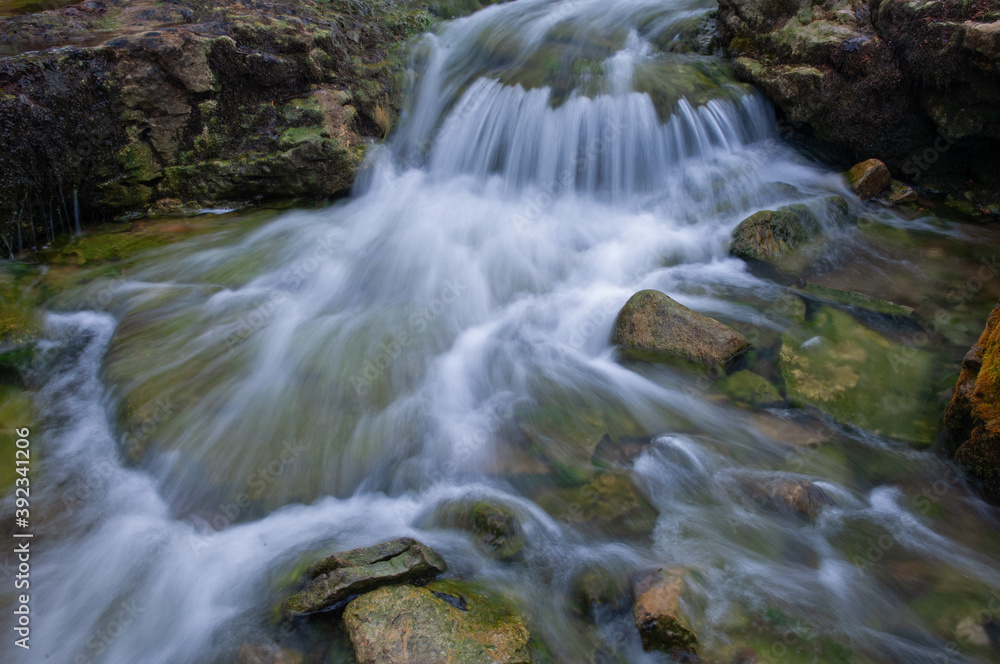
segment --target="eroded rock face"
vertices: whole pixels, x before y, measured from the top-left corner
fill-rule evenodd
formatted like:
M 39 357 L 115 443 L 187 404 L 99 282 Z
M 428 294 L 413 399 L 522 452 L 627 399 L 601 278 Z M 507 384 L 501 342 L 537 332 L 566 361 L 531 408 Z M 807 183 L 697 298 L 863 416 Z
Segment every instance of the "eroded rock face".
M 1000 60 L 997 37 L 1000 32 L 1000 3 L 990 0 L 966 3 L 891 0 L 870 4 L 837 0 L 819 5 L 803 0 L 720 0 L 718 23 L 721 44 L 734 60 L 734 70 L 740 78 L 756 85 L 784 112 L 790 129 L 804 130 L 858 158 L 876 157 L 910 181 L 928 178 L 960 185 L 960 178 L 972 179 L 979 195 L 994 204 L 1000 171 L 990 158 L 1000 147 Z
M 319 562 L 309 571 L 314 580 L 302 591 L 284 601 L 282 611 L 285 618 L 327 610 L 335 607 L 352 596 L 370 591 L 380 586 L 431 578 L 445 571 L 447 566 L 443 559 L 433 550 L 409 537 L 365 548 L 335 554 Z
M 335 3 L 313 2 L 250 4 L 225 0 L 210 7 L 192 0 L 161 4 L 146 0 L 118 0 L 73 13 L 74 7 L 0 20 L 0 42 L 15 51 L 66 44 L 65 48 L 0 57 L 0 131 L 6 147 L 0 156 L 0 193 L 0 216 L 23 200 L 71 200 L 76 189 L 84 217 L 170 211 L 292 197 L 326 198 L 347 193 L 362 159 L 365 142 L 386 134 L 398 107 L 400 59 L 391 56 L 398 43 L 430 26 L 433 17 L 416 3 Z
M 397 664 L 420 662 L 447 662 L 451 664 L 529 664 L 533 661 L 529 630 L 524 621 L 507 600 L 475 586 L 451 581 L 439 581 L 420 587 L 405 585 L 383 587 L 355 599 L 345 608 L 344 621 L 360 664 Z
M 945 428 L 936 445 L 947 456 L 951 456 L 982 488 L 985 494 L 994 501 L 1000 501 L 1000 304 L 990 315 L 982 335 L 963 360 L 962 369 L 945 416 Z
M 654 290 L 645 290 L 633 295 L 619 313 L 612 341 L 626 359 L 644 361 L 671 363 L 691 363 L 705 366 L 726 365 L 750 349 L 750 344 L 741 334 L 721 323 L 681 305 L 665 294 Z
M 682 604 L 682 596 L 684 592 L 688 571 L 678 568 L 662 569 L 639 582 L 635 587 L 636 601 L 633 611 L 633 616 L 645 650 L 660 650 L 676 654 L 696 652 L 698 639 L 692 630 Z

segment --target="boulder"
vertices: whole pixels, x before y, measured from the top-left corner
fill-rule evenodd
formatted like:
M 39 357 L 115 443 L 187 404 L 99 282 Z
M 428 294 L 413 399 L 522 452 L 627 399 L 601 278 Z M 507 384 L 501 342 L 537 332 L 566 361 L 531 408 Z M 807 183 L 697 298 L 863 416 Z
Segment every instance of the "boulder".
M 618 315 L 612 341 L 625 359 L 643 361 L 710 366 L 727 365 L 750 349 L 750 344 L 740 333 L 713 319 L 698 313 L 678 303 L 663 293 L 653 290 L 644 290 L 632 296 Z
M 954 459 L 974 481 L 978 483 L 987 497 L 1000 502 L 1000 303 L 990 315 L 983 333 L 964 358 L 961 371 L 945 416 L 945 427 L 936 444 L 937 450 Z
M 850 220 L 847 202 L 842 197 L 829 197 L 812 206 L 801 203 L 781 207 L 776 210 L 764 210 L 756 213 L 741 222 L 733 231 L 730 254 L 745 259 L 768 260 L 788 253 L 823 235 L 824 227 L 820 214 L 833 224 L 844 224 Z
M 524 620 L 506 599 L 476 586 L 452 581 L 439 581 L 420 587 L 406 585 L 386 586 L 360 596 L 349 603 L 344 611 L 344 622 L 355 650 L 358 664 L 397 664 L 421 662 L 447 662 L 451 664 L 529 664 L 533 661 L 530 634 Z
M 634 590 L 637 598 L 633 611 L 633 617 L 640 634 L 644 650 L 660 650 L 674 654 L 695 653 L 697 649 L 698 638 L 692 630 L 682 602 L 682 596 L 686 587 L 687 571 L 679 568 L 661 569 L 637 583 Z
M 402 538 L 370 547 L 338 553 L 320 561 L 310 569 L 309 575 L 315 577 L 304 590 L 286 599 L 282 605 L 282 614 L 287 619 L 302 615 L 335 609 L 354 596 L 388 584 L 401 583 L 431 578 L 447 570 L 446 562 L 433 550 L 410 538 Z
M 889 186 L 892 179 L 889 171 L 885 164 L 877 159 L 869 159 L 853 166 L 846 174 L 847 182 L 863 201 L 872 199 Z

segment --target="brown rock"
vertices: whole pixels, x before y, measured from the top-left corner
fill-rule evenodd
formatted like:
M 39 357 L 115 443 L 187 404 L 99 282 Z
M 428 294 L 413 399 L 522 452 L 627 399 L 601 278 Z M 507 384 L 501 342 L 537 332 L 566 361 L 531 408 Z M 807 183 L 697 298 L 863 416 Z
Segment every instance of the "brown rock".
M 618 346 L 623 357 L 632 360 L 671 363 L 692 363 L 702 365 L 726 365 L 746 352 L 751 344 L 740 334 L 731 328 L 713 319 L 698 313 L 678 303 L 663 293 L 653 290 L 646 290 L 634 294 L 619 313 L 612 342 Z
M 962 370 L 954 390 L 952 400 L 945 414 L 945 427 L 936 444 L 937 451 L 953 458 L 981 487 L 986 497 L 1000 501 L 1000 303 L 989 316 L 986 326 L 980 338 L 963 360 Z
M 633 611 L 633 616 L 645 650 L 661 650 L 674 653 L 696 652 L 697 637 L 691 630 L 682 605 L 682 595 L 685 590 L 687 571 L 679 568 L 660 570 L 636 584 L 635 591 L 637 598 Z
M 530 634 L 523 620 L 505 599 L 471 585 L 450 581 L 439 581 L 423 587 L 406 586 L 387 586 L 354 599 L 345 609 L 344 622 L 351 639 L 359 664 L 412 664 L 421 663 L 478 664 L 530 664 L 533 660 L 530 643 Z
M 864 200 L 869 200 L 888 187 L 891 181 L 891 175 L 885 164 L 876 159 L 869 159 L 854 166 L 846 174 L 847 181 L 855 192 Z

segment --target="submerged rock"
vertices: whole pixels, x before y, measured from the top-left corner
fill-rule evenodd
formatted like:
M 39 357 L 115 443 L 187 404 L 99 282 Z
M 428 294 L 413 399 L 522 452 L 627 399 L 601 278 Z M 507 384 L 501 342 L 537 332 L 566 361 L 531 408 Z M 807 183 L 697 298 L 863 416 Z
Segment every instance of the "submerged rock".
M 862 325 L 847 314 L 829 307 L 817 310 L 804 330 L 784 335 L 779 360 L 788 399 L 796 406 L 813 405 L 841 422 L 850 423 L 883 435 L 899 438 L 916 445 L 930 445 L 935 432 L 933 400 L 932 361 L 927 352 L 896 343 Z
M 555 518 L 571 526 L 613 539 L 647 539 L 654 528 L 658 512 L 635 483 L 629 472 L 602 472 L 591 481 L 576 488 L 548 489 L 535 496 L 535 502 Z
M 852 167 L 846 174 L 847 182 L 862 200 L 868 200 L 875 197 L 890 185 L 891 175 L 884 163 L 876 159 L 869 159 Z
M 630 360 L 670 363 L 691 363 L 705 366 L 726 365 L 746 352 L 750 347 L 749 342 L 735 330 L 713 319 L 698 313 L 678 303 L 663 293 L 653 290 L 646 290 L 634 294 L 619 313 L 612 341 L 619 349 L 623 357 Z
M 627 410 L 618 406 L 597 402 L 590 405 L 573 403 L 568 399 L 555 399 L 550 403 L 516 413 L 514 418 L 527 450 L 546 467 L 562 486 L 575 486 L 593 479 L 595 469 L 593 459 L 601 442 L 607 440 L 605 447 L 636 438 L 649 438 L 643 428 Z
M 629 572 L 628 568 L 618 567 L 612 568 L 595 565 L 584 570 L 575 580 L 573 586 L 574 600 L 584 613 L 588 613 L 597 607 L 607 606 L 615 610 L 626 606 L 632 602 L 632 589 L 629 580 Z
M 524 620 L 506 599 L 476 586 L 452 581 L 439 581 L 420 587 L 405 585 L 383 587 L 354 599 L 345 608 L 344 619 L 359 664 L 397 664 L 423 662 L 447 662 L 451 664 L 531 664 L 533 650 L 529 631 Z
M 410 538 L 402 538 L 373 546 L 335 554 L 318 562 L 310 571 L 313 581 L 302 591 L 286 599 L 282 606 L 282 614 L 286 618 L 332 609 L 352 596 L 369 591 L 384 585 L 431 578 L 447 570 L 446 562 L 433 550 Z
M 739 488 L 753 505 L 784 513 L 804 516 L 814 521 L 824 508 L 837 504 L 821 487 L 806 479 L 774 477 L 775 478 L 748 478 L 740 481 Z
M 456 528 L 470 531 L 474 537 L 474 541 L 481 550 L 502 560 L 511 560 L 519 555 L 525 544 L 524 533 L 518 516 L 507 507 L 487 500 L 450 502 L 442 505 L 435 510 L 429 525 L 436 527 Z
M 953 392 L 953 396 L 945 415 L 945 427 L 936 445 L 938 450 L 951 457 L 981 486 L 984 493 L 994 501 L 1000 501 L 1000 304 L 991 313 L 981 337 L 964 358 L 960 375 Z
M 726 377 L 718 383 L 718 389 L 731 398 L 735 402 L 756 407 L 764 407 L 776 405 L 783 403 L 783 399 L 777 389 L 765 378 L 747 370 L 743 370 Z
M 644 650 L 660 650 L 676 654 L 696 652 L 698 640 L 690 625 L 682 603 L 688 571 L 678 568 L 660 570 L 636 584 L 635 593 L 637 597 L 632 616 L 640 633 Z
M 235 664 L 301 664 L 304 660 L 304 655 L 298 651 L 266 644 L 255 646 L 245 643 L 238 653 Z

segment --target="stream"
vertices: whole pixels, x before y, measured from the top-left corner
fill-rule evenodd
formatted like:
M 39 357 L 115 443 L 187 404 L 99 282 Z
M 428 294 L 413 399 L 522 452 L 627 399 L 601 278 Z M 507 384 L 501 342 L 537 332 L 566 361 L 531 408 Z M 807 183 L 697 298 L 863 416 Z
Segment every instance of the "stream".
M 619 575 L 668 565 L 694 569 L 691 619 L 706 661 L 729 662 L 750 647 L 761 662 L 996 662 L 1000 600 L 998 515 L 944 462 L 929 452 L 961 361 L 1000 291 L 995 279 L 969 287 L 998 233 L 985 227 L 860 202 L 835 169 L 782 139 L 772 106 L 704 48 L 698 22 L 712 3 L 702 0 L 516 0 L 449 23 L 413 44 L 406 111 L 386 145 L 373 146 L 352 198 L 323 209 L 231 217 L 218 231 L 149 252 L 119 279 L 97 278 L 52 302 L 38 361 L 40 431 L 32 567 L 32 649 L 2 661 L 172 664 L 234 661 L 242 644 L 275 642 L 307 653 L 307 662 L 353 662 L 346 637 L 321 642 L 310 628 L 277 625 L 272 608 L 293 591 L 288 575 L 321 555 L 410 535 L 442 553 L 453 576 L 476 580 L 513 599 L 557 662 L 669 662 L 667 654 L 644 651 L 628 605 L 583 611 L 573 601 L 575 582 L 587 570 Z M 757 349 L 737 365 L 780 383 L 780 348 L 830 347 L 832 353 L 871 352 L 850 381 L 867 395 L 831 413 L 783 404 L 753 408 L 724 396 L 717 377 L 618 360 L 609 341 L 617 313 L 633 293 L 653 288 L 746 334 Z M 789 275 L 763 272 L 728 254 L 733 230 L 748 214 L 792 203 L 811 205 L 826 228 L 825 249 Z M 461 501 L 489 501 L 517 514 L 526 543 L 513 561 L 493 558 L 441 516 Z M 762 505 L 746 487 L 777 478 L 810 480 L 830 501 L 813 519 Z M 859 315 L 795 293 L 804 281 L 866 294 L 914 308 L 914 316 Z M 842 224 L 821 203 L 841 195 L 864 224 Z M 943 310 L 948 321 L 928 333 L 924 324 Z M 13 591 L 5 583 L 0 599 L 13 606 Z

